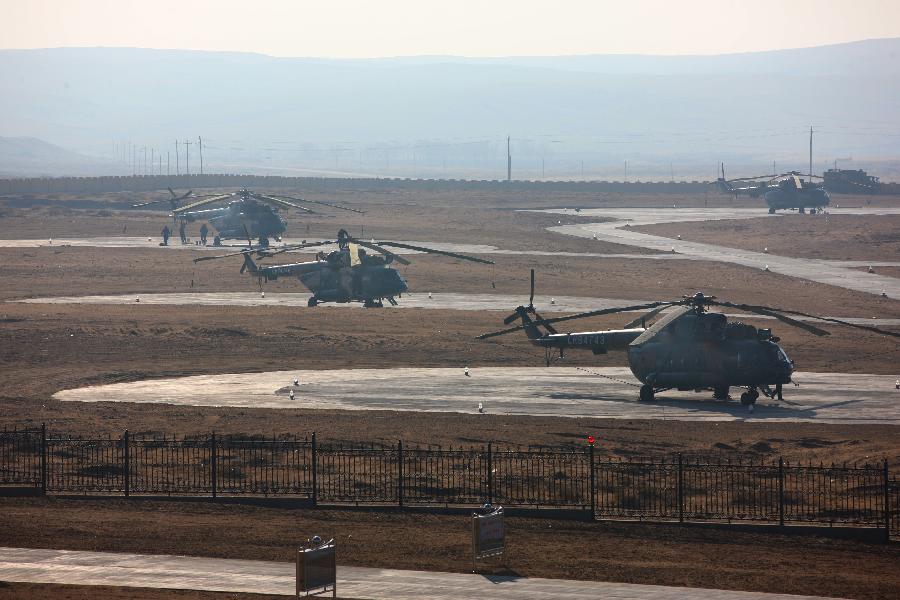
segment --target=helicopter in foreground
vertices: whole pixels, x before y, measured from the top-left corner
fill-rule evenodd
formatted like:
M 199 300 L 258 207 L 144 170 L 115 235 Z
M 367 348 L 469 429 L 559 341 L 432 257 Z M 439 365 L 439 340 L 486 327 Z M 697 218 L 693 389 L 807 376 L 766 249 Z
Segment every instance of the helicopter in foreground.
M 192 190 L 179 197 L 170 187 L 171 198 L 138 204 L 133 206 L 141 207 L 164 202 L 170 202 L 173 219 L 185 222 L 205 221 L 214 228 L 218 239 L 232 239 L 257 238 L 260 247 L 268 247 L 270 238 L 280 241 L 287 227 L 286 222 L 277 210 L 293 208 L 308 213 L 316 212 L 297 203 L 299 202 L 322 205 L 329 207 L 361 214 L 363 211 L 326 202 L 292 197 L 283 195 L 264 194 L 243 189 L 236 192 L 193 197 Z M 197 210 L 202 207 L 221 203 L 225 205 L 207 209 Z M 195 200 L 179 207 L 177 204 L 188 199 Z
M 390 251 L 386 247 L 400 248 L 441 255 L 484 264 L 495 264 L 491 261 L 471 256 L 397 242 L 383 241 L 363 241 L 351 237 L 346 230 L 340 229 L 336 240 L 304 243 L 275 250 L 249 250 L 217 256 L 205 256 L 194 259 L 195 263 L 204 261 L 241 255 L 244 261 L 240 273 L 248 272 L 262 281 L 276 280 L 280 277 L 296 277 L 313 295 L 308 302 L 308 306 L 313 307 L 323 302 L 334 302 L 338 303 L 361 302 L 368 308 L 381 308 L 386 299 L 392 306 L 397 304 L 396 298 L 409 288 L 399 271 L 388 266 L 394 262 L 407 265 L 410 261 Z M 278 254 L 327 245 L 337 245 L 338 249 L 328 253 L 319 252 L 315 261 L 263 266 L 256 263 L 251 256 L 255 253 L 262 258 L 268 258 Z M 380 256 L 367 253 L 366 249 L 376 251 Z
M 811 179 L 823 179 L 815 175 L 801 174 L 795 171 L 773 176 L 769 175 L 725 180 L 723 166 L 723 175 L 717 179 L 717 185 L 722 192 L 735 195 L 745 193 L 755 198 L 763 196 L 768 206 L 768 214 L 774 214 L 777 210 L 796 209 L 802 214 L 808 209 L 813 213 L 821 211 L 830 204 L 830 197 L 822 184 L 813 183 Z
M 771 317 L 819 336 L 830 335 L 827 331 L 787 316 L 794 315 L 845 325 L 899 338 L 900 333 L 795 311 L 721 301 L 700 293 L 677 300 L 655 302 L 619 308 L 602 309 L 549 319 L 542 318 L 533 307 L 534 273 L 532 269 L 529 306 L 520 306 L 503 321 L 508 325 L 519 319 L 522 325 L 481 335 L 476 339 L 485 339 L 523 330 L 532 343 L 547 349 L 548 357 L 551 349 L 558 349 L 561 358 L 567 348 L 587 349 L 597 355 L 615 351 L 627 351 L 630 370 L 642 384 L 639 395 L 641 401 L 650 402 L 658 392 L 674 389 L 681 391 L 712 390 L 716 399 L 728 400 L 730 387 L 746 388 L 741 397 L 741 404 L 752 408 L 761 394 L 781 401 L 783 384 L 790 383 L 794 365 L 770 329 L 764 329 L 738 322 L 729 322 L 725 314 L 709 312 L 709 306 L 729 308 Z M 553 327 L 555 323 L 594 316 L 644 310 L 650 311 L 619 329 L 562 333 Z M 645 323 L 667 309 L 671 309 L 648 327 Z

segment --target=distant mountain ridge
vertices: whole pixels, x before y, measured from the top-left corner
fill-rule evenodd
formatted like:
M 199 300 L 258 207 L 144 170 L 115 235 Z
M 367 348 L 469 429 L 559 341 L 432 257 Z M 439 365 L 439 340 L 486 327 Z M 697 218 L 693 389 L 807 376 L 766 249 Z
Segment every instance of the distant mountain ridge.
M 29 137 L 0 137 L 0 177 L 13 176 L 76 175 L 85 175 L 97 173 L 102 167 L 111 168 L 108 163 L 70 151 L 45 141 Z
M 900 39 L 882 39 L 814 48 L 713 56 L 652 56 L 618 55 L 489 58 L 421 57 L 351 60 L 270 57 L 256 54 L 122 48 L 72 48 L 0 51 L 0 135 L 42 138 L 78 152 L 118 161 L 124 170 L 130 161 L 127 144 L 163 150 L 175 171 L 175 141 L 204 137 L 204 158 L 219 170 L 294 168 L 420 176 L 505 174 L 506 134 L 513 137 L 514 167 L 521 176 L 575 175 L 587 163 L 590 174 L 617 173 L 628 160 L 634 177 L 651 168 L 658 174 L 698 169 L 709 178 L 720 160 L 755 170 L 777 163 L 797 169 L 805 165 L 807 126 L 816 125 L 816 168 L 839 157 L 900 157 Z M 191 148 L 192 169 L 197 163 L 197 146 Z

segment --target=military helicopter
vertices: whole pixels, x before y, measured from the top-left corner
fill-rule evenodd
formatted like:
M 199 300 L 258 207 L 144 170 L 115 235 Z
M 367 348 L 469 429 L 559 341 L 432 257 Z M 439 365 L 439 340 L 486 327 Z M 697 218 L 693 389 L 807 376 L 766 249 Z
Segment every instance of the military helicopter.
M 392 305 L 397 305 L 396 298 L 408 289 L 407 283 L 397 270 L 387 266 L 394 262 L 405 265 L 410 264 L 409 260 L 390 251 L 385 246 L 442 255 L 484 264 L 494 264 L 492 261 L 462 254 L 391 241 L 366 241 L 355 239 L 345 230 L 341 228 L 336 240 L 304 243 L 285 247 L 277 250 L 250 250 L 215 256 L 205 256 L 194 259 L 194 263 L 240 255 L 244 261 L 240 273 L 248 272 L 262 281 L 276 280 L 280 277 L 295 277 L 314 294 L 308 301 L 308 306 L 313 307 L 323 302 L 334 302 L 338 303 L 361 302 L 368 308 L 381 308 L 385 299 Z M 336 244 L 338 249 L 328 253 L 318 252 L 315 261 L 263 266 L 257 265 L 252 258 L 254 252 L 261 258 L 268 258 L 283 253 Z M 368 254 L 365 249 L 373 250 L 382 256 Z
M 763 196 L 768 206 L 768 214 L 774 214 L 777 210 L 796 209 L 801 213 L 805 213 L 805 209 L 809 208 L 811 213 L 819 212 L 830 203 L 830 199 L 823 185 L 814 183 L 811 179 L 823 179 L 815 175 L 801 174 L 795 171 L 773 176 L 769 175 L 725 180 L 723 165 L 722 176 L 717 179 L 717 185 L 722 192 L 736 195 L 746 193 L 753 197 Z
M 134 207 L 141 207 L 163 202 L 171 202 L 173 219 L 184 222 L 207 221 L 217 232 L 216 239 L 243 239 L 247 237 L 258 238 L 260 248 L 268 247 L 270 237 L 279 241 L 287 226 L 285 220 L 278 214 L 277 210 L 293 208 L 308 213 L 316 212 L 297 203 L 298 202 L 322 205 L 338 209 L 362 214 L 363 211 L 326 202 L 281 195 L 264 194 L 243 189 L 236 192 L 193 197 L 192 191 L 178 197 L 170 187 L 171 198 L 139 204 Z M 202 207 L 223 202 L 226 205 L 202 210 L 196 210 Z M 196 201 L 178 207 L 176 203 L 190 198 Z
M 729 308 L 771 317 L 819 336 L 830 335 L 827 331 L 787 316 L 794 315 L 845 325 L 899 338 L 900 333 L 796 311 L 727 302 L 699 293 L 678 300 L 654 302 L 626 307 L 595 310 L 562 317 L 544 319 L 533 307 L 534 273 L 532 269 L 531 294 L 528 306 L 520 306 L 503 321 L 507 325 L 521 319 L 521 325 L 481 335 L 476 339 L 484 339 L 523 330 L 532 343 L 547 349 L 548 365 L 550 349 L 558 349 L 561 358 L 567 348 L 589 349 L 596 355 L 613 351 L 627 351 L 630 370 L 642 382 L 639 397 L 642 402 L 652 401 L 656 393 L 671 389 L 686 391 L 712 390 L 716 399 L 728 400 L 730 387 L 742 387 L 741 403 L 749 407 L 755 404 L 760 394 L 782 400 L 782 385 L 791 382 L 793 363 L 770 329 L 761 329 L 739 322 L 728 322 L 726 315 L 707 311 L 710 306 Z M 587 317 L 643 310 L 650 311 L 619 329 L 560 333 L 553 324 Z M 648 327 L 645 322 L 667 309 L 672 309 Z

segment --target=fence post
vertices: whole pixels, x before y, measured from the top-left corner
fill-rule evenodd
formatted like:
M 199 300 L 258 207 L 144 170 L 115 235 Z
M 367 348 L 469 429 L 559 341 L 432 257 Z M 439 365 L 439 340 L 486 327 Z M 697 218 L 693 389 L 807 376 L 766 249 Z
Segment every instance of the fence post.
M 782 528 L 784 525 L 784 464 L 783 457 L 779 457 L 778 487 L 779 499 L 779 523 Z
M 124 476 L 124 494 L 126 498 L 130 496 L 130 458 L 129 445 L 130 437 L 128 429 L 124 430 L 123 443 L 123 454 L 124 466 L 123 470 Z
M 312 491 L 312 503 L 313 507 L 317 507 L 317 442 L 316 433 L 312 432 L 311 453 Z
M 210 440 L 210 468 L 211 470 L 210 474 L 212 498 L 217 498 L 217 461 L 216 459 L 217 449 L 215 432 L 212 432 Z
M 680 524 L 684 522 L 684 497 L 683 474 L 683 457 L 680 451 L 677 456 L 678 460 L 677 485 L 677 495 L 679 519 Z
M 47 492 L 48 475 L 47 470 L 47 445 L 46 424 L 42 423 L 41 428 L 41 440 L 40 459 L 41 481 L 41 486 L 42 496 L 46 496 Z
M 890 529 L 891 523 L 890 492 L 889 473 L 887 458 L 883 458 L 883 474 L 884 508 L 885 530 L 884 536 L 885 538 L 885 543 L 889 543 L 891 533 Z
M 403 507 L 404 484 L 403 479 L 403 449 L 402 440 L 398 440 L 397 449 L 398 447 L 398 503 L 401 508 Z
M 594 444 L 589 444 L 589 465 L 590 473 L 589 471 L 590 489 L 590 509 L 591 521 L 596 520 L 596 485 L 595 470 L 594 466 L 595 462 L 595 453 Z
M 488 441 L 487 448 L 487 504 L 493 504 L 493 479 L 492 456 L 492 445 Z

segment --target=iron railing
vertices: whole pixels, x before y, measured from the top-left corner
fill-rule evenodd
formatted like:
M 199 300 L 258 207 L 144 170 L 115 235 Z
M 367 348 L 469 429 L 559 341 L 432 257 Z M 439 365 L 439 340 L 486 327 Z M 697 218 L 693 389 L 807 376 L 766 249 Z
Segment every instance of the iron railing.
M 0 430 L 0 486 L 42 487 L 43 459 L 42 429 L 38 430 Z
M 409 447 L 400 442 L 395 445 L 317 445 L 316 438 L 223 436 L 177 437 L 124 434 L 117 438 L 51 436 L 43 427 L 37 430 L 0 431 L 0 486 L 30 486 L 47 493 L 177 495 L 219 496 L 224 495 L 289 496 L 321 503 L 424 505 L 475 505 L 487 502 L 509 506 L 566 508 L 589 511 L 593 517 L 659 520 L 842 524 L 883 528 L 894 536 L 900 534 L 900 484 L 889 479 L 887 463 L 842 465 L 793 464 L 786 462 L 681 455 L 652 459 L 625 459 L 602 456 L 592 448 L 496 448 L 491 444 L 473 448 Z

